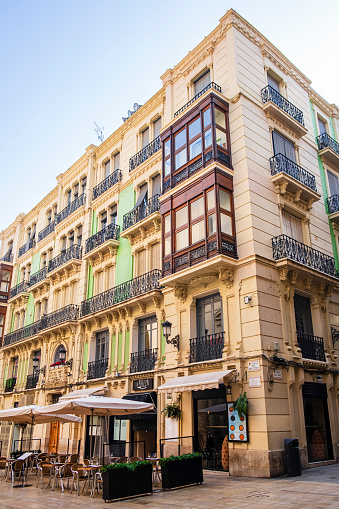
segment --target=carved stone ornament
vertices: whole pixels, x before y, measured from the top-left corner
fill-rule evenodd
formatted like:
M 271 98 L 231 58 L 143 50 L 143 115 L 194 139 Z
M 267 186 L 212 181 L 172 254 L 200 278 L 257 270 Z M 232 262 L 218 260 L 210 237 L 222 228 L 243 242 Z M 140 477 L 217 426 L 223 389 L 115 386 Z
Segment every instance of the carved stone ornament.
M 300 273 L 296 270 L 295 270 L 290 273 L 290 280 L 292 285 L 295 285 L 298 277 L 298 273 Z
M 323 298 L 321 304 L 321 310 L 324 314 L 326 311 L 326 300 L 327 299 Z
M 284 299 L 287 301 L 291 300 L 290 299 L 290 287 L 287 283 L 284 290 Z
M 286 267 L 281 269 L 280 270 L 280 280 L 282 281 L 286 281 L 288 276 L 288 268 Z
M 145 314 L 146 310 L 146 304 L 143 302 L 138 302 L 139 307 L 140 311 L 141 314 Z
M 176 284 L 174 291 L 174 295 L 180 302 L 184 303 L 186 299 L 187 295 L 187 285 L 181 284 Z
M 313 282 L 313 278 L 314 277 L 310 276 L 308 277 L 304 280 L 305 286 L 305 290 L 309 290 L 311 288 L 312 280 Z
M 214 281 L 218 278 L 218 274 L 205 274 L 203 275 L 197 276 L 191 279 L 189 283 L 192 287 L 196 287 L 203 286 L 204 288 L 210 283 Z
M 219 269 L 219 276 L 220 278 L 224 283 L 227 289 L 228 289 L 232 288 L 234 280 L 234 270 L 230 268 Z

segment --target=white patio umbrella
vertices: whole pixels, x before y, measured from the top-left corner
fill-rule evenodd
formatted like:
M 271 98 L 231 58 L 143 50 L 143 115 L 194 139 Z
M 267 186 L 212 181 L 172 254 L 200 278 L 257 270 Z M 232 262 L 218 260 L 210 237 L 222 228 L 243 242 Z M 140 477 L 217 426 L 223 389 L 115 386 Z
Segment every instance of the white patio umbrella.
M 123 399 L 95 396 L 90 396 L 88 397 L 78 398 L 61 401 L 55 404 L 44 407 L 41 409 L 41 413 L 52 414 L 59 414 L 63 412 L 78 415 L 90 415 L 91 417 L 92 427 L 93 425 L 93 416 L 103 416 L 126 415 L 130 415 L 152 410 L 155 408 L 153 404 Z M 93 435 L 91 435 L 90 451 L 90 455 L 92 458 L 92 451 Z
M 30 405 L 28 406 L 19 407 L 0 411 L 0 421 L 8 421 L 13 422 L 19 424 L 31 424 L 30 436 L 29 443 L 29 449 L 31 444 L 32 430 L 34 424 L 40 424 L 58 421 L 63 423 L 72 422 L 80 422 L 83 420 L 81 418 L 74 415 L 60 414 L 49 414 L 45 412 L 41 414 L 41 409 L 45 408 L 37 405 Z

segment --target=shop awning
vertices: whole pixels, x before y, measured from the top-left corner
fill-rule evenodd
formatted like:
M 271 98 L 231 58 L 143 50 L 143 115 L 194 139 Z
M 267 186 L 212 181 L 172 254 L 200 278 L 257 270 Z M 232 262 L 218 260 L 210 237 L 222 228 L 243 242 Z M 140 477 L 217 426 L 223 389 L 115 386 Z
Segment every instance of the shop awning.
M 157 401 L 157 394 L 153 391 L 149 391 L 151 392 L 130 393 L 122 397 L 122 399 L 125 399 L 147 403 L 150 403 L 154 404 L 154 409 L 146 412 L 143 412 L 142 416 L 138 414 L 133 415 L 124 417 L 122 415 L 122 418 L 131 420 L 135 420 L 150 419 L 155 417 L 157 413 L 156 407 Z
M 101 387 L 96 387 L 85 389 L 73 391 L 60 397 L 59 401 L 71 400 L 72 399 L 81 398 L 91 396 L 105 396 L 105 393 L 107 389 L 107 388 L 103 386 Z
M 224 371 L 207 372 L 199 374 L 173 378 L 173 379 L 168 381 L 164 384 L 158 387 L 158 393 L 168 393 L 172 392 L 176 393 L 181 392 L 188 392 L 200 390 L 219 388 L 219 384 L 221 384 L 225 382 L 227 375 L 228 375 L 236 370 L 228 370 Z

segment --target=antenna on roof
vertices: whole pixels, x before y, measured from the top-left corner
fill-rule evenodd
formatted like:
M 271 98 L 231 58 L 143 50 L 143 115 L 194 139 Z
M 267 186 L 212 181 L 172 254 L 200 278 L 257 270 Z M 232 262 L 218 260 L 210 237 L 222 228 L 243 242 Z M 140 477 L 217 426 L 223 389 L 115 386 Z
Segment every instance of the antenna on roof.
M 103 133 L 104 127 L 100 128 L 94 120 L 94 123 L 96 127 L 94 130 L 96 133 L 100 142 L 103 142 L 104 138 L 104 134 Z

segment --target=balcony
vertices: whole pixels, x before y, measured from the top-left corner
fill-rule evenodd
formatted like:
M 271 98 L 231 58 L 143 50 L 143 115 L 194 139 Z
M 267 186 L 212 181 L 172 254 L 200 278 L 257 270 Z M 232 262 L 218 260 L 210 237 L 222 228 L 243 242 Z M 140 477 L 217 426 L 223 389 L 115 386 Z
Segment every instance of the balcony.
M 52 232 L 55 230 L 55 220 L 48 225 L 41 231 L 38 234 L 38 242 L 42 241 L 45 238 Z
M 221 93 L 221 87 L 212 81 L 210 84 L 209 84 L 195 96 L 189 101 L 181 108 L 174 113 L 174 119 L 178 116 L 184 111 L 192 104 L 198 100 L 204 93 L 211 89 L 213 89 L 220 93 Z
M 50 277 L 71 269 L 75 269 L 81 264 L 82 258 L 82 247 L 75 244 L 49 261 L 47 273 L 49 278 Z
M 140 228 L 146 228 L 152 225 L 153 221 L 160 221 L 160 205 L 159 201 L 160 195 L 155 195 L 145 202 L 141 204 L 135 209 L 128 213 L 124 215 L 123 220 L 123 228 L 122 237 L 127 237 L 127 235 L 134 233 L 137 228 L 138 233 Z M 134 228 L 136 225 L 136 229 Z
M 219 332 L 221 333 L 212 334 L 196 338 L 190 339 L 190 358 L 189 362 L 191 363 L 207 361 L 222 358 L 222 353 L 224 345 L 224 332 Z
M 334 165 L 338 168 L 339 166 L 339 143 L 331 137 L 326 133 L 324 133 L 319 136 L 316 139 L 318 146 L 318 155 L 325 159 Z
M 88 239 L 87 240 L 85 246 L 85 254 L 84 259 L 93 258 L 97 258 L 100 254 L 104 254 L 109 251 L 113 252 L 113 250 L 119 246 L 120 230 L 120 225 L 110 224 Z
M 6 380 L 4 392 L 13 392 L 14 388 L 16 385 L 17 378 L 16 378 L 13 377 Z
M 49 284 L 49 281 L 47 277 L 47 266 L 46 266 L 37 272 L 32 275 L 31 276 L 28 282 L 28 287 L 31 291 L 39 287 L 43 287 L 45 284 Z
M 324 343 L 323 338 L 304 333 L 300 332 L 297 332 L 298 343 L 300 347 L 302 352 L 302 356 L 304 359 L 313 360 L 324 362 L 326 361 L 324 349 Z
M 300 137 L 304 136 L 307 132 L 304 123 L 303 112 L 296 107 L 272 87 L 269 85 L 261 90 L 262 101 L 264 105 L 263 108 L 266 114 L 271 114 L 290 128 Z
M 155 269 L 150 272 L 128 281 L 110 289 L 82 302 L 81 307 L 80 316 L 84 317 L 91 314 L 108 308 L 120 303 L 136 297 L 141 296 L 151 291 L 160 290 L 159 280 L 161 276 L 161 270 Z
M 52 313 L 45 315 L 39 320 L 29 325 L 15 331 L 4 336 L 3 347 L 7 346 L 29 338 L 38 335 L 40 331 L 55 327 L 56 326 L 66 322 L 77 322 L 79 315 L 79 306 L 71 304 Z
M 26 389 L 35 389 L 39 380 L 39 375 L 33 374 L 29 375 L 27 375 L 26 382 Z
M 93 201 L 118 182 L 122 180 L 122 174 L 121 170 L 115 170 L 115 171 L 93 188 Z
M 21 247 L 19 248 L 19 252 L 18 257 L 20 257 L 31 249 L 35 247 L 36 246 L 36 242 L 34 239 L 30 239 L 28 242 Z
M 22 282 L 15 286 L 16 287 L 11 288 L 9 296 L 9 300 L 12 299 L 18 295 L 22 293 L 25 293 L 27 296 L 29 284 L 27 281 L 22 281 Z
M 88 363 L 87 380 L 93 379 L 104 378 L 105 378 L 106 373 L 108 366 L 108 358 L 107 358 L 95 361 L 93 361 Z
M 161 149 L 161 143 L 160 136 L 156 138 L 150 143 L 146 146 L 140 151 L 131 158 L 129 160 L 129 169 L 130 173 L 133 170 Z
M 339 225 L 339 195 L 334 195 L 332 196 L 327 198 L 327 206 L 328 210 L 329 218 L 332 222 L 338 225 Z
M 12 265 L 13 261 L 13 255 L 11 251 L 9 252 L 7 252 L 0 260 L 0 262 L 4 262 L 11 263 Z
M 157 348 L 153 349 L 148 349 L 139 352 L 131 353 L 130 366 L 130 373 L 137 373 L 141 372 L 154 370 L 156 361 L 157 360 L 158 350 Z
M 306 200 L 309 211 L 314 202 L 319 200 L 320 196 L 317 191 L 315 176 L 310 173 L 282 154 L 278 154 L 270 159 L 271 177 L 272 182 L 275 184 L 278 194 L 284 195 L 287 191 L 294 195 L 294 200 L 298 202 L 301 199 Z
M 273 257 L 275 261 L 289 260 L 301 265 L 301 266 L 293 268 L 303 271 L 303 267 L 307 267 L 337 280 L 339 276 L 335 266 L 335 262 L 333 258 L 306 245 L 296 240 L 285 235 L 281 235 L 272 239 Z M 278 263 L 279 268 L 284 264 Z M 308 270 L 306 273 L 310 275 Z
M 76 210 L 80 207 L 85 204 L 86 200 L 86 195 L 84 192 L 83 194 L 79 196 L 74 200 L 58 214 L 56 215 L 55 220 L 55 225 L 57 225 L 69 216 Z

